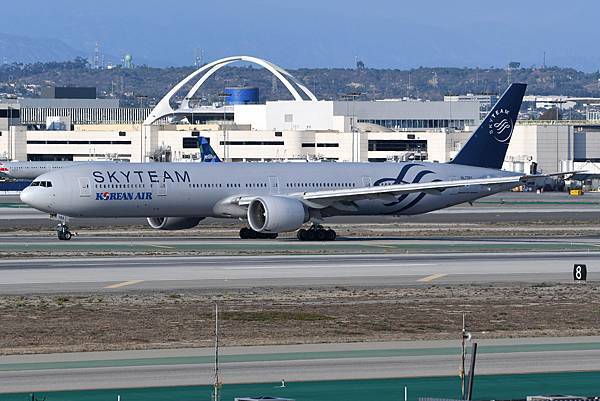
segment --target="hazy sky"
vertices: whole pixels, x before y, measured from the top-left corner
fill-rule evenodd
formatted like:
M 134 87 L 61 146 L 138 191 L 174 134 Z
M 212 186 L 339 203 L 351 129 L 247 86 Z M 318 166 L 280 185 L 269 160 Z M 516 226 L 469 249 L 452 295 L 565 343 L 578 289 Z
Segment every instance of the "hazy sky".
M 513 0 L 490 1 L 478 0 L 415 1 L 341 0 L 212 0 L 101 0 L 21 0 L 3 2 L 0 32 L 31 37 L 49 37 L 58 39 L 88 55 L 92 54 L 95 42 L 99 41 L 104 52 L 116 58 L 130 51 L 136 61 L 159 66 L 192 64 L 196 47 L 204 50 L 204 61 L 235 54 L 258 55 L 288 68 L 305 67 L 352 67 L 357 56 L 369 67 L 402 68 L 424 66 L 504 66 L 510 61 L 520 61 L 524 66 L 541 65 L 545 50 L 547 65 L 570 66 L 588 71 L 600 68 L 600 34 L 597 29 L 600 6 L 599 1 Z

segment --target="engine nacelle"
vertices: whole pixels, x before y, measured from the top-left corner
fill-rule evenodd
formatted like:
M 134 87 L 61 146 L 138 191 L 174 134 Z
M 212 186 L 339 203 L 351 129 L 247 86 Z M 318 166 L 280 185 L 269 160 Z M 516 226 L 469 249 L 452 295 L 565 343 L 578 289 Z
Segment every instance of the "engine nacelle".
M 198 225 L 200 221 L 204 219 L 203 217 L 151 217 L 146 219 L 149 224 L 153 229 L 168 230 L 174 230 L 189 229 L 194 227 Z
M 301 227 L 308 219 L 308 213 L 304 205 L 298 200 L 293 198 L 277 196 L 264 196 L 252 200 L 249 205 L 247 215 L 249 224 L 252 229 L 258 232 L 275 233 L 293 231 Z

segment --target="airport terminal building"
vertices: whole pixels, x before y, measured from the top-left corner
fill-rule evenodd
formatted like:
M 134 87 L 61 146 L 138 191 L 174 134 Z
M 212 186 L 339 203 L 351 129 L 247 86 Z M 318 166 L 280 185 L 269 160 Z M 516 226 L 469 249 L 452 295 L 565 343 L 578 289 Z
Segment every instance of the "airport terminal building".
M 284 77 L 295 100 L 269 101 L 262 104 L 255 103 L 258 97 L 255 88 L 229 88 L 232 99 L 219 104 L 192 107 L 185 99 L 191 98 L 191 91 L 175 110 L 170 105 L 177 86 L 154 108 L 121 108 L 117 99 L 96 99 L 94 88 L 55 88 L 40 99 L 19 99 L 0 102 L 0 159 L 17 160 L 97 160 L 116 159 L 134 162 L 160 160 L 192 162 L 198 159 L 198 136 L 206 137 L 220 157 L 227 161 L 301 161 L 312 160 L 368 162 L 419 160 L 446 162 L 453 158 L 481 121 L 482 114 L 497 97 L 493 95 L 478 96 L 472 95 L 448 97 L 443 101 L 422 101 L 406 99 L 390 99 L 375 101 L 344 100 L 340 101 L 319 100 L 300 83 L 277 66 L 265 64 L 273 72 Z M 552 121 L 523 121 L 515 127 L 504 168 L 527 173 L 537 166 L 538 172 L 555 172 L 581 168 L 583 162 L 589 167 L 600 161 L 600 126 L 587 121 L 572 122 Z M 210 74 L 221 65 L 244 57 L 221 59 L 206 66 Z M 192 88 L 197 91 L 207 76 Z M 247 57 L 250 61 L 260 63 L 265 60 Z

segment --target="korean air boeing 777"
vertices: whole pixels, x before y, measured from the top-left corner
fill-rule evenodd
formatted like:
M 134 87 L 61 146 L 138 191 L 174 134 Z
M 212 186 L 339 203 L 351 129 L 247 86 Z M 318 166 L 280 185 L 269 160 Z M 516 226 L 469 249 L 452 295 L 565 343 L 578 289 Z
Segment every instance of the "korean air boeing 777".
M 206 217 L 232 218 L 241 219 L 249 225 L 240 230 L 240 238 L 275 238 L 278 233 L 298 230 L 298 238 L 302 240 L 334 240 L 336 232 L 320 225 L 327 217 L 343 215 L 407 215 L 424 213 L 471 201 L 518 186 L 529 176 L 500 170 L 511 138 L 525 90 L 526 84 L 512 84 L 503 95 L 455 158 L 449 163 L 410 162 L 396 163 L 112 163 L 78 165 L 41 175 L 21 194 L 22 201 L 37 209 L 59 217 L 58 237 L 63 240 L 72 238 L 66 224 L 68 217 L 146 217 L 151 227 L 158 229 L 173 230 L 192 228 Z M 309 229 L 300 228 L 307 222 L 313 223 Z

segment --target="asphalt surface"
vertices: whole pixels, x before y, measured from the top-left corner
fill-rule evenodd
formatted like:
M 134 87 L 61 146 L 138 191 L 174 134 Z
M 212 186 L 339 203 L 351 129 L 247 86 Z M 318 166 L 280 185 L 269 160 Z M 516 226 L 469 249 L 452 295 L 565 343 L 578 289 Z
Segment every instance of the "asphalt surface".
M 582 252 L 545 252 L 533 253 L 514 252 L 510 253 L 444 253 L 414 255 L 391 254 L 286 256 L 236 256 L 214 257 L 201 256 L 179 257 L 73 258 L 9 259 L 0 260 L 0 294 L 48 292 L 82 292 L 140 290 L 172 290 L 177 289 L 273 287 L 333 285 L 371 286 L 460 283 L 518 282 L 567 282 L 572 280 L 573 263 L 585 263 L 589 267 L 588 280 L 600 280 L 600 253 Z
M 457 375 L 459 360 L 459 341 L 416 342 L 405 342 L 226 348 L 222 349 L 221 375 L 227 383 L 241 383 L 293 381 L 353 379 Z M 102 388 L 119 388 L 209 384 L 213 381 L 213 365 L 211 359 L 212 349 L 189 349 L 183 350 L 131 351 L 116 352 L 10 356 L 0 359 L 0 392 L 21 392 Z M 490 340 L 480 340 L 477 367 L 478 374 L 529 373 L 600 370 L 600 338 L 596 337 L 571 338 Z
M 571 240 L 518 239 L 509 241 L 500 239 L 456 240 L 451 238 L 386 240 L 349 239 L 329 244 L 305 244 L 289 240 L 244 242 L 227 239 L 111 237 L 78 238 L 70 243 L 59 242 L 42 235 L 15 237 L 5 234 L 0 241 L 0 249 L 38 251 L 40 258 L 0 258 L 0 294 L 95 292 L 186 289 L 349 285 L 361 286 L 414 285 L 507 282 L 572 282 L 573 263 L 586 263 L 589 269 L 588 280 L 600 280 L 600 241 L 591 238 Z M 275 347 L 254 347 L 223 350 L 222 372 L 228 383 L 315 380 L 457 375 L 458 342 L 413 342 L 406 344 L 400 343 Z M 0 392 L 41 391 L 77 389 L 211 384 L 213 371 L 209 350 L 172 350 L 0 357 Z M 474 206 L 464 205 L 420 216 L 332 219 L 331 224 L 408 222 L 413 223 L 461 223 L 527 221 L 600 221 L 600 197 L 597 193 L 574 199 L 562 194 L 503 194 L 488 198 Z M 600 370 L 600 338 L 584 338 L 480 341 L 478 374 L 495 374 Z M 301 250 L 306 248 L 327 250 L 338 246 L 341 255 L 212 256 L 77 257 L 77 249 L 95 249 L 108 255 L 113 250 L 131 248 L 158 253 L 168 249 L 210 249 L 227 248 L 270 250 L 275 248 Z M 0 228 L 54 227 L 44 214 L 28 208 L 5 204 L 0 210 Z M 86 219 L 73 222 L 74 226 L 112 227 L 145 224 L 145 219 Z M 44 257 L 58 247 L 73 249 L 70 257 Z M 407 253 L 416 248 L 421 254 Z M 519 251 L 520 247 L 536 249 Z

